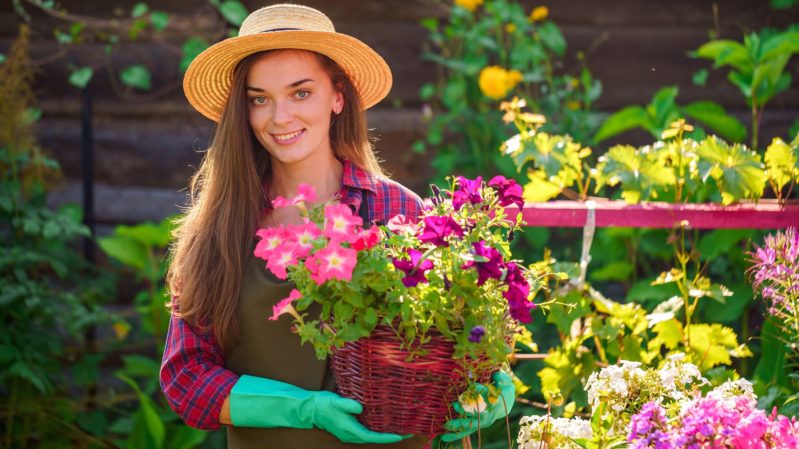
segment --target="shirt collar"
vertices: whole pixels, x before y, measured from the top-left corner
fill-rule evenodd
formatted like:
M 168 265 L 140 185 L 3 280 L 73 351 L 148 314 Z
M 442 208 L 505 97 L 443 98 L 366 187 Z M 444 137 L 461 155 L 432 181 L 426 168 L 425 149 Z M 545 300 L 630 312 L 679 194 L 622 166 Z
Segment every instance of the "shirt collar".
M 364 190 L 368 190 L 373 193 L 377 193 L 377 188 L 373 179 L 373 177 L 370 173 L 348 160 L 344 160 L 343 163 L 342 182 L 342 186 Z

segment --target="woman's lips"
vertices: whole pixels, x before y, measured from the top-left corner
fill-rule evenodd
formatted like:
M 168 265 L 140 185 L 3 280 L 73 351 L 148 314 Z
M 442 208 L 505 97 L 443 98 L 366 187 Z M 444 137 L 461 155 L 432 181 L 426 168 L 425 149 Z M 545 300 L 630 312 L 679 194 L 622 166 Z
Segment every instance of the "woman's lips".
M 301 129 L 302 130 L 294 131 L 289 133 L 277 134 L 270 134 L 274 141 L 282 145 L 288 145 L 292 144 L 298 140 L 303 135 L 305 130 Z

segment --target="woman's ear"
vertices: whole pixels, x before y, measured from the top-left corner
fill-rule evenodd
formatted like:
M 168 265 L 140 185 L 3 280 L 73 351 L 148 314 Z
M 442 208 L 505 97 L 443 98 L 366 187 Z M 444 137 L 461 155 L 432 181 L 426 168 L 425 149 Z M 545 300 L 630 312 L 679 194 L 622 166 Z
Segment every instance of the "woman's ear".
M 344 104 L 344 97 L 342 92 L 338 91 L 337 91 L 335 95 L 335 97 L 332 110 L 334 114 L 338 114 L 343 110 Z

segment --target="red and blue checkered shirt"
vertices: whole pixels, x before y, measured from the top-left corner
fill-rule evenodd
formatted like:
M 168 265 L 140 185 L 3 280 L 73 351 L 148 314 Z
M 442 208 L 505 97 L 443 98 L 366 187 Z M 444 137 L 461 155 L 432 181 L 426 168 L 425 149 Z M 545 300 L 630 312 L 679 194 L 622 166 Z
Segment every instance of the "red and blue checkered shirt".
M 187 424 L 193 427 L 208 430 L 220 429 L 219 414 L 224 400 L 240 376 L 225 368 L 224 355 L 212 332 L 202 332 L 173 314 L 171 318 L 160 373 L 161 387 L 170 405 Z M 350 206 L 357 212 L 365 199 L 369 207 L 367 216 L 370 221 L 384 223 L 399 213 L 415 220 L 421 209 L 421 200 L 417 195 L 400 184 L 383 177 L 376 177 L 348 161 L 344 161 L 342 179 L 341 202 Z

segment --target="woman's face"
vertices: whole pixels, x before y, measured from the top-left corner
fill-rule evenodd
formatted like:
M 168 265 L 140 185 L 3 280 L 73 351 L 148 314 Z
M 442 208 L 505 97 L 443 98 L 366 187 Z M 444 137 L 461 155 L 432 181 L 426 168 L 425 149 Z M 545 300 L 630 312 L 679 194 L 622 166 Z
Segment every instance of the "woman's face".
M 249 123 L 256 138 L 269 152 L 274 163 L 291 164 L 332 153 L 329 136 L 331 114 L 340 112 L 343 105 L 343 95 L 335 90 L 329 77 L 311 52 L 288 50 L 268 53 L 255 62 L 247 73 L 246 86 L 249 108 Z

